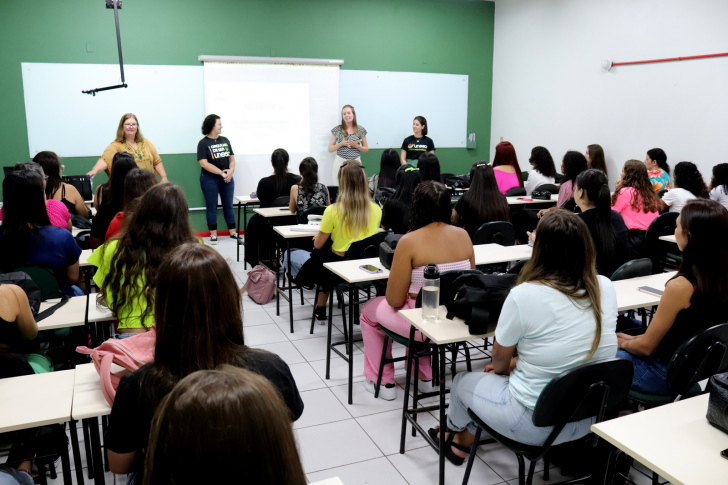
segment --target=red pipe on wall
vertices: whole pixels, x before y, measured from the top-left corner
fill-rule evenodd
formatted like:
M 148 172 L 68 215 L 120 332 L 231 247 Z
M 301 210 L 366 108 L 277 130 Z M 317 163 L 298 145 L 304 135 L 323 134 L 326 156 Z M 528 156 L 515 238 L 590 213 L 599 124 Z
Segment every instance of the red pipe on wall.
M 684 57 L 679 57 L 659 59 L 648 60 L 642 61 L 620 62 L 612 62 L 611 65 L 613 66 L 637 64 L 654 63 L 662 62 L 679 61 L 685 60 L 706 58 L 728 56 L 728 53 L 719 53 L 717 54 L 713 54 L 703 55 Z

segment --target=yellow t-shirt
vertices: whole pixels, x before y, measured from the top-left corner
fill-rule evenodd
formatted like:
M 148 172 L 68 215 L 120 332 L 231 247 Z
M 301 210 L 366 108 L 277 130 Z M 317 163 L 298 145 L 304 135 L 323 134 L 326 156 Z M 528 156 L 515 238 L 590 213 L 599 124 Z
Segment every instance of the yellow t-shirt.
M 348 250 L 352 243 L 356 242 L 377 234 L 381 221 L 382 212 L 380 207 L 375 203 L 370 201 L 370 217 L 366 232 L 352 235 L 343 230 L 342 223 L 343 218 L 339 213 L 339 204 L 334 204 L 327 207 L 323 216 L 320 231 L 331 234 L 332 246 L 332 251 L 344 252 Z
M 112 165 L 114 155 L 119 152 L 127 152 L 133 155 L 136 162 L 139 168 L 149 170 L 154 172 L 154 167 L 162 161 L 154 145 L 145 138 L 142 142 L 137 144 L 136 150 L 125 142 L 121 143 L 114 141 L 105 149 L 101 157 L 105 161 L 108 166 L 107 173 L 109 173 Z
M 118 328 L 126 329 L 137 328 L 151 328 L 154 322 L 154 317 L 153 312 L 147 316 L 142 324 L 141 317 L 142 313 L 146 310 L 148 303 L 143 297 L 136 297 L 131 304 L 117 310 L 116 317 L 119 321 Z M 87 262 L 99 268 L 93 278 L 98 287 L 101 288 L 110 270 L 112 259 L 116 252 L 118 240 L 112 240 L 94 250 Z M 142 289 L 145 285 L 145 277 L 139 277 L 136 283 Z M 113 295 L 107 293 L 106 300 L 109 305 L 113 305 Z

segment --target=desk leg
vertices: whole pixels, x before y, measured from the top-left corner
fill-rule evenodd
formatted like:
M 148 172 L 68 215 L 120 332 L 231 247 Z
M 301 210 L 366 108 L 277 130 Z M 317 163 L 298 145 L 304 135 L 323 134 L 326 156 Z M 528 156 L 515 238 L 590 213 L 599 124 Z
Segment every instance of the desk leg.
M 84 439 L 85 455 L 86 453 L 88 479 L 91 480 L 93 479 L 93 458 L 91 452 L 91 444 L 90 435 L 88 429 L 89 425 L 87 419 L 82 420 L 82 424 Z
M 438 345 L 439 359 L 440 400 L 439 419 L 440 419 L 439 448 L 439 485 L 445 485 L 445 430 L 447 429 L 445 400 L 446 390 L 446 346 L 442 345 Z
M 355 285 L 351 284 L 349 286 L 349 319 L 348 326 L 349 326 L 347 347 L 348 351 L 348 403 L 353 405 L 353 362 L 354 358 L 353 353 L 353 339 L 354 341 L 353 332 L 354 308 L 354 291 Z M 333 299 L 333 294 L 329 296 Z
M 238 200 L 237 207 L 237 223 L 236 230 L 238 234 L 238 238 L 240 238 L 240 213 L 241 205 L 242 205 Z M 237 262 L 239 262 L 240 250 L 240 245 L 239 243 L 240 239 L 238 239 L 237 252 Z
M 70 464 L 70 460 L 67 447 L 64 439 L 61 454 L 62 469 L 63 475 L 63 479 L 64 485 L 73 485 L 72 474 Z
M 71 438 L 72 450 L 74 460 L 75 468 L 76 480 L 79 485 L 83 485 L 84 483 L 83 470 L 80 453 L 80 449 L 78 437 L 77 432 L 77 426 L 78 422 L 75 420 L 70 420 L 70 426 L 69 433 Z
M 409 392 L 411 384 L 411 374 L 410 370 L 413 362 L 413 344 L 415 337 L 415 327 L 411 324 L 409 339 L 409 343 L 407 351 L 407 356 L 405 369 L 406 371 L 406 378 L 403 411 L 401 433 L 400 450 L 400 454 L 405 454 L 405 445 L 409 396 Z
M 247 234 L 247 223 L 248 205 L 246 204 L 243 209 L 243 222 L 244 234 Z M 247 269 L 247 262 L 244 257 L 244 269 Z
M 105 480 L 104 465 L 102 457 L 101 442 L 100 438 L 98 418 L 94 417 L 88 419 L 90 429 L 91 441 L 91 446 L 93 458 L 94 478 L 94 483 L 97 485 L 105 485 Z
M 289 310 L 290 328 L 290 333 L 294 333 L 293 315 L 292 292 L 292 287 L 293 283 L 292 281 L 291 266 L 291 262 L 290 241 L 286 238 L 286 249 L 288 253 L 287 263 L 288 279 Z

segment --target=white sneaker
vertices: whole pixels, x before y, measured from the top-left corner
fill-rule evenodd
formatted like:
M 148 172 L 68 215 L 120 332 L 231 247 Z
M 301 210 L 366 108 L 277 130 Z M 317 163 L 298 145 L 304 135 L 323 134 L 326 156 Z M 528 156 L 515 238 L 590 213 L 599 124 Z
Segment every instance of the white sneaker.
M 217 236 L 212 236 L 211 234 L 210 239 L 210 244 L 212 245 L 216 245 L 218 244 L 218 240 Z
M 383 384 L 381 384 L 379 392 L 379 398 L 384 400 L 391 401 L 396 399 L 396 384 L 394 387 L 388 388 Z M 365 378 L 364 382 L 363 380 L 364 387 L 368 392 L 374 395 L 375 393 L 375 383 L 367 378 Z
M 434 392 L 439 391 L 439 387 L 433 387 L 432 384 L 432 380 L 428 381 L 418 380 L 418 392 L 419 394 L 426 393 L 430 393 Z

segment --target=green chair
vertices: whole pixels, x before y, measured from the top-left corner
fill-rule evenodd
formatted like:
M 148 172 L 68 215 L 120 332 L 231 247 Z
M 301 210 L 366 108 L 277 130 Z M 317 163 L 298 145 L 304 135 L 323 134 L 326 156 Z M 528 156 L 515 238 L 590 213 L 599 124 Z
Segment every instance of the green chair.
M 45 301 L 49 299 L 61 298 L 63 294 L 61 290 L 61 286 L 55 273 L 50 268 L 39 266 L 26 266 L 22 267 L 14 268 L 13 271 L 18 271 L 27 273 L 33 281 L 38 287 L 41 292 L 41 301 Z

